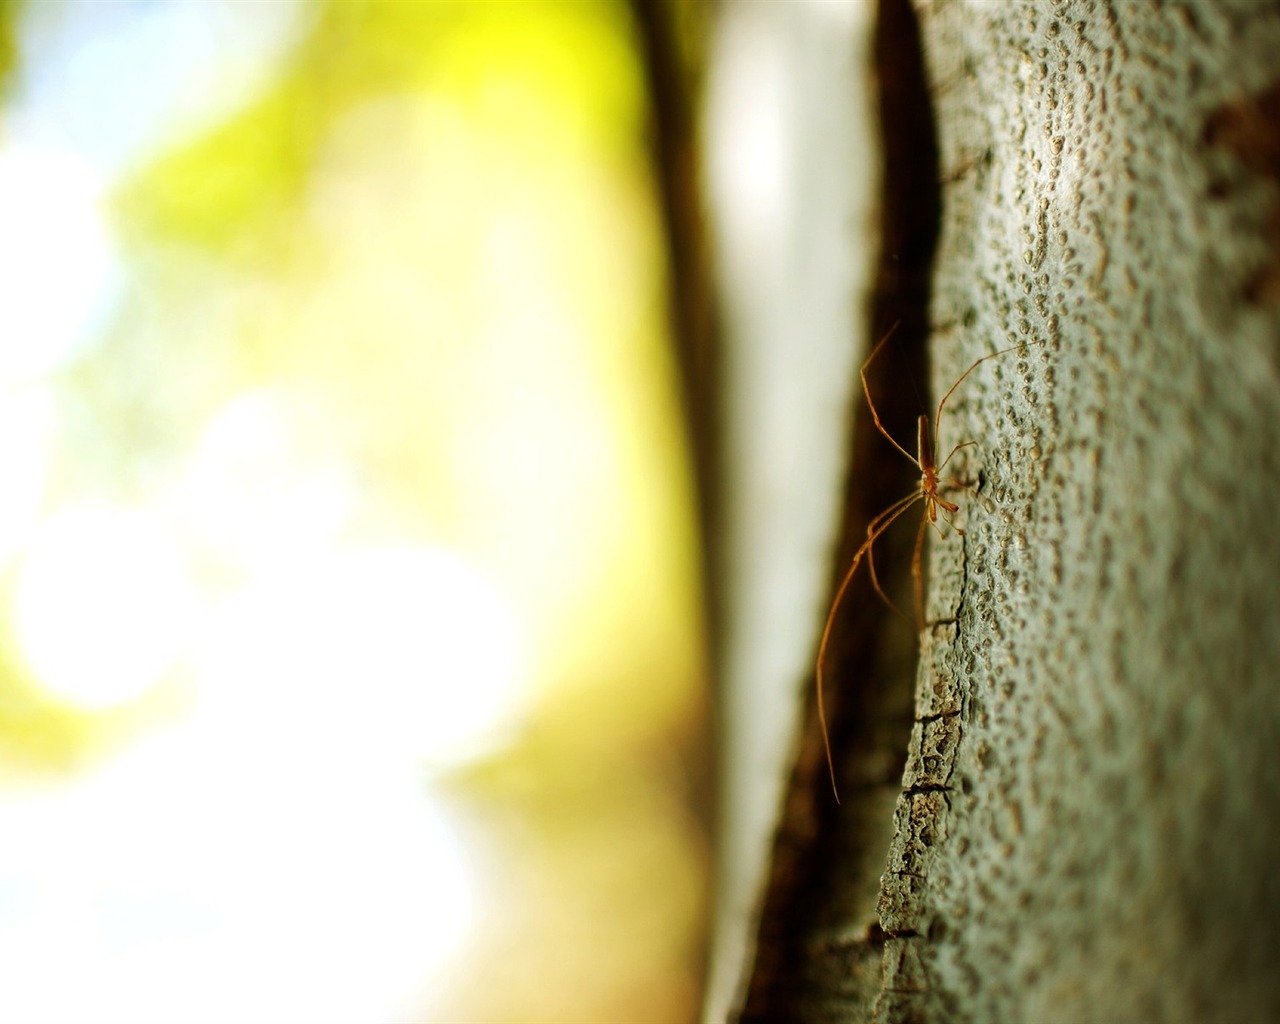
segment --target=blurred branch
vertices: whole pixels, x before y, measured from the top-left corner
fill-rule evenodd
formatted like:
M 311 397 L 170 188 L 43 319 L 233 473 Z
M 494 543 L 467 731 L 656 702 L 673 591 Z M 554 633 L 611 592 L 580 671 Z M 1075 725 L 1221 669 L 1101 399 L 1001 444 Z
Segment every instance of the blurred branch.
M 717 536 L 716 493 L 719 409 L 717 333 L 711 293 L 711 277 L 698 160 L 697 90 L 705 33 L 701 25 L 691 26 L 687 18 L 699 7 L 653 0 L 630 0 L 651 104 L 651 154 L 665 230 L 670 276 L 668 296 L 672 339 L 681 375 L 681 400 L 694 463 L 701 530 L 712 623 L 716 621 L 714 592 L 718 557 L 711 540 Z

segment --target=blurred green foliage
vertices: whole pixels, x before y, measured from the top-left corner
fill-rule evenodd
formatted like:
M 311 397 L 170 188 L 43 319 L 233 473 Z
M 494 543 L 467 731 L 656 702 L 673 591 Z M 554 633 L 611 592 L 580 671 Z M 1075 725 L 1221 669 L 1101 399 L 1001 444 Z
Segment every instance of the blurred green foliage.
M 231 252 L 235 239 L 249 232 L 276 236 L 282 245 L 291 237 L 288 213 L 301 198 L 329 133 L 345 113 L 380 95 L 431 93 L 447 96 L 515 152 L 528 157 L 542 151 L 626 157 L 641 127 L 643 97 L 635 61 L 627 52 L 624 7 L 610 3 L 503 3 L 478 5 L 459 0 L 424 3 L 356 3 L 343 1 L 315 4 L 313 25 L 267 93 L 212 132 L 158 160 L 128 184 L 119 200 L 122 229 L 149 241 L 170 240 Z M 256 246 L 255 250 L 279 259 L 281 250 Z
M 27 0 L 0 0 L 0 97 L 6 92 L 12 77 L 18 66 L 17 26 L 22 8 Z
M 671 355 L 663 346 L 665 270 L 646 148 L 647 95 L 623 2 L 422 3 L 329 1 L 304 6 L 306 25 L 261 94 L 213 127 L 158 154 L 117 187 L 114 211 L 130 278 L 130 295 L 103 345 L 70 372 L 58 499 L 97 488 L 162 502 L 209 423 L 228 402 L 253 389 L 285 390 L 313 410 L 294 455 L 352 462 L 365 489 L 356 527 L 464 551 L 510 589 L 531 633 L 538 700 L 509 748 L 457 775 L 458 788 L 489 817 L 509 899 L 458 977 L 457 1018 L 516 1020 L 692 1020 L 697 1016 L 706 909 L 706 829 L 690 807 L 691 769 L 705 721 L 702 636 L 689 468 L 682 448 Z M 88 735 L 69 717 L 56 743 L 45 726 L 24 728 L 53 752 Z

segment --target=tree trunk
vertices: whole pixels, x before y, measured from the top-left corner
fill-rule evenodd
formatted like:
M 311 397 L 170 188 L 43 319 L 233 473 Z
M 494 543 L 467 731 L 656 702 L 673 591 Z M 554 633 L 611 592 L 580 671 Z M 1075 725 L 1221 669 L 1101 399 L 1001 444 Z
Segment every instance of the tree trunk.
M 911 112 L 882 104 L 888 153 L 884 263 L 876 316 L 884 324 L 912 297 L 912 266 L 927 265 L 927 324 L 888 345 L 876 386 L 892 391 L 918 337 L 927 337 L 937 397 L 982 355 L 1018 346 L 976 368 L 947 406 L 940 453 L 972 439 L 947 469 L 973 486 L 956 492 L 958 527 L 927 546 L 927 627 L 921 637 L 912 719 L 895 733 L 894 624 L 864 625 L 876 599 L 863 593 L 840 619 L 831 683 L 843 804 L 831 802 L 811 727 L 784 814 L 742 1019 L 1019 1022 L 1280 1020 L 1280 549 L 1276 520 L 1280 459 L 1280 9 L 1260 3 L 883 3 L 879 36 L 880 66 L 917 31 L 937 147 L 936 235 L 894 231 L 909 202 L 894 177 L 894 148 L 911 139 L 928 166 L 929 141 L 913 135 Z M 897 454 L 863 420 L 853 465 L 851 493 L 861 494 Z M 891 823 L 884 809 L 883 773 L 906 758 Z M 881 574 L 909 585 L 909 550 Z M 844 555 L 862 538 L 867 509 L 852 516 Z

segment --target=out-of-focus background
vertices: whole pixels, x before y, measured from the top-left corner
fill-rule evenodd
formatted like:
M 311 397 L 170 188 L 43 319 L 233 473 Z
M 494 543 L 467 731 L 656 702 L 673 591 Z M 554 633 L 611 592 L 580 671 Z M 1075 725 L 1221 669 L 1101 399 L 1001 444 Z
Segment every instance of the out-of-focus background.
M 648 144 L 652 111 L 631 11 L 623 2 L 69 2 L 0 2 L 0 1020 L 14 1022 L 682 1021 L 699 1014 L 707 911 L 705 646 L 694 489 L 667 326 L 669 276 Z

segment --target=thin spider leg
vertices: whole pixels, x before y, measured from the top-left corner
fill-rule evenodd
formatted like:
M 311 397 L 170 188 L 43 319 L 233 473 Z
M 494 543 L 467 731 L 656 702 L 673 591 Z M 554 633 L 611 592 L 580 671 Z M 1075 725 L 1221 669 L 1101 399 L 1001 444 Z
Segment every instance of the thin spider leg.
M 866 540 L 855 556 L 854 564 L 848 572 L 838 592 L 828 618 L 828 627 L 857 564 L 857 560 L 865 550 L 873 583 L 877 592 L 891 609 L 898 611 L 884 593 L 878 581 L 874 567 L 873 550 L 870 543 L 882 533 L 884 528 L 916 502 L 924 498 L 922 491 L 916 490 L 891 504 L 871 520 L 866 529 Z M 825 650 L 827 631 L 824 628 L 823 643 L 820 647 L 819 656 L 820 664 Z
M 944 407 L 951 396 L 963 381 L 981 364 L 997 357 L 1019 349 L 1024 345 L 1041 344 L 1041 341 L 1023 342 L 988 354 L 978 359 L 951 385 L 938 404 L 934 419 L 934 447 L 937 451 L 942 413 Z
M 881 521 L 889 517 L 895 518 L 916 502 L 925 498 L 925 494 L 921 491 L 916 491 L 895 502 L 873 519 L 866 530 L 868 536 L 875 532 Z M 910 621 L 897 607 L 884 591 L 879 581 L 874 561 L 874 549 L 869 547 L 867 551 L 867 558 L 870 576 L 875 590 L 888 607 L 905 620 Z
M 917 539 L 912 568 L 916 595 L 917 629 L 922 632 L 925 627 L 923 596 L 922 561 L 923 542 L 926 530 L 926 526 L 932 524 L 941 538 L 945 539 L 945 535 L 937 524 L 925 516 L 922 520 Z M 944 508 L 941 514 L 945 522 L 958 534 L 963 536 L 966 532 L 955 524 L 950 512 Z
M 916 502 L 926 497 L 923 491 L 916 491 L 895 502 L 872 520 L 867 529 L 868 536 L 875 531 L 881 520 L 889 516 L 895 517 Z M 890 609 L 906 621 L 911 621 L 887 595 L 880 584 L 874 561 L 874 548 L 867 548 L 867 558 L 870 575 L 875 591 Z
M 928 518 L 938 532 L 940 537 L 945 537 L 945 533 L 937 525 L 936 520 L 939 515 L 946 524 L 962 536 L 966 532 L 955 524 L 954 515 L 959 512 L 959 506 L 942 497 L 941 491 L 945 488 L 945 484 L 935 487 L 930 497 L 930 506 L 933 513 Z
M 926 531 L 927 517 L 922 517 L 921 525 L 918 531 L 912 565 L 912 572 L 914 584 L 916 619 L 918 632 L 923 632 L 924 626 L 924 603 L 922 569 L 922 557 L 923 543 Z
M 896 501 L 867 524 L 867 536 L 869 537 L 885 516 L 892 516 L 896 519 L 899 513 L 903 512 L 925 497 L 924 491 L 918 491 Z M 867 548 L 867 568 L 871 575 L 871 584 L 880 596 L 880 600 L 889 606 L 889 610 L 907 622 L 911 621 L 896 604 L 891 601 L 880 584 L 880 578 L 876 571 L 875 548 Z
M 923 472 L 922 468 L 916 458 L 892 437 L 882 423 L 870 392 L 866 376 L 866 370 L 895 331 L 898 325 L 897 324 L 879 341 L 860 369 L 860 375 L 864 392 L 868 406 L 872 414 L 874 423 L 879 432 L 917 468 Z
M 978 442 L 975 440 L 970 440 L 958 444 L 954 447 L 945 459 L 936 467 L 938 472 L 941 472 L 959 450 L 971 446 L 976 446 Z
M 942 510 L 939 515 L 950 528 L 960 535 L 964 535 L 965 530 L 954 523 L 953 513 L 958 510 L 958 507 L 948 508 L 941 506 Z M 940 530 L 940 536 L 945 536 Z M 942 499 L 937 499 L 940 503 Z
M 964 536 L 966 532 L 964 529 L 956 525 L 952 519 L 948 515 L 945 520 L 947 524 L 957 536 Z M 941 540 L 946 540 L 948 534 L 934 523 L 934 528 Z
M 923 492 L 917 489 L 894 502 L 870 521 L 866 529 L 866 536 L 869 537 L 876 532 L 883 521 L 890 517 L 894 517 L 900 509 L 899 505 L 904 510 L 916 501 L 921 499 L 925 496 Z
M 885 593 L 879 581 L 874 561 L 874 548 L 868 548 L 867 558 L 870 576 L 875 591 L 890 609 L 906 621 L 910 623 L 910 620 Z
M 852 562 L 837 591 L 823 628 L 819 648 L 816 669 L 817 702 L 820 725 L 828 767 L 834 793 L 838 803 L 839 798 L 830 743 L 824 697 L 824 663 L 837 610 L 862 558 L 882 533 L 923 495 L 915 493 L 897 501 L 874 519 L 875 529 L 869 529 L 867 537 L 854 554 Z

